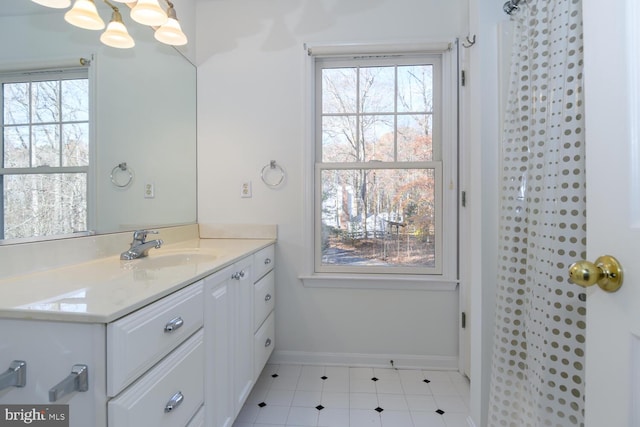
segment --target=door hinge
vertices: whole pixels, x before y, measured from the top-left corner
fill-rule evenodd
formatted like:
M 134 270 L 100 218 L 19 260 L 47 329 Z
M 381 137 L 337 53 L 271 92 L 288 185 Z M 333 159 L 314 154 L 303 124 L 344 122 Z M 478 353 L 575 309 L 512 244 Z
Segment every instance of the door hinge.
M 465 86 L 466 84 L 466 74 L 465 70 L 461 70 L 461 86 Z
M 466 327 L 466 314 L 467 313 L 463 312 L 461 314 L 461 326 L 464 330 Z
M 462 207 L 466 207 L 466 191 L 462 191 L 461 194 L 461 205 Z

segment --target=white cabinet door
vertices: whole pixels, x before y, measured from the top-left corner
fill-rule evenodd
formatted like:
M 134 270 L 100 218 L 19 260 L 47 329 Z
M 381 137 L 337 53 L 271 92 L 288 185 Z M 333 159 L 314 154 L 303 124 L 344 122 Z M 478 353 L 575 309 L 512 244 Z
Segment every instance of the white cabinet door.
M 253 355 L 254 328 L 253 315 L 253 291 L 252 258 L 249 257 L 235 264 L 230 285 L 235 298 L 234 309 L 233 330 L 234 344 L 234 387 L 233 395 L 235 399 L 234 407 L 236 416 L 238 414 L 252 389 L 254 382 L 253 372 L 254 368 Z
M 234 299 L 231 276 L 235 267 L 231 266 L 204 279 L 205 295 L 204 307 L 205 311 L 205 413 L 206 425 L 212 427 L 231 427 L 235 416 L 234 407 L 234 400 L 231 391 L 233 387 L 233 354 L 234 348 L 232 331 Z

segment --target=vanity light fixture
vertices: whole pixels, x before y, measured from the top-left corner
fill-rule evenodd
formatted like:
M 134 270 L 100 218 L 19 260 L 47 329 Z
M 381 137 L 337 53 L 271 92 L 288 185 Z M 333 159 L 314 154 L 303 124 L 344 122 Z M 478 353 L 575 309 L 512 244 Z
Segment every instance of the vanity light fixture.
M 166 23 L 156 29 L 154 36 L 160 42 L 170 45 L 178 46 L 187 44 L 187 37 L 183 32 L 179 23 L 177 17 L 173 3 L 167 0 L 168 5 L 167 16 L 168 14 L 168 19 Z
M 131 18 L 138 23 L 149 26 L 159 26 L 165 24 L 168 18 L 167 14 L 159 5 L 157 0 L 138 0 L 136 4 L 131 11 Z
M 112 14 L 112 18 L 105 32 L 101 35 L 100 40 L 103 44 L 112 47 L 125 49 L 134 47 L 135 43 L 133 39 L 129 34 L 123 23 L 121 15 L 118 8 L 110 4 L 113 10 Z
M 73 25 L 84 29 L 95 30 L 100 30 L 105 28 L 105 24 L 98 13 L 95 5 L 94 0 L 75 0 L 73 7 L 65 13 L 64 18 L 67 22 Z
M 150 26 L 155 30 L 154 37 L 162 43 L 175 46 L 185 45 L 188 41 L 178 21 L 173 3 L 168 0 L 164 0 L 168 7 L 166 13 L 160 6 L 157 0 L 110 0 L 114 2 L 125 3 L 131 8 L 131 18 L 141 24 Z M 105 24 L 98 12 L 94 0 L 74 0 L 73 7 L 65 13 L 64 18 L 68 23 L 81 28 L 93 30 L 100 30 L 105 28 Z M 134 46 L 135 42 L 126 29 L 119 9 L 108 0 L 101 0 L 112 8 L 112 18 L 106 30 L 100 37 L 101 42 L 107 46 L 119 48 L 130 48 Z M 31 0 L 35 3 L 52 8 L 68 8 L 71 4 L 71 0 Z

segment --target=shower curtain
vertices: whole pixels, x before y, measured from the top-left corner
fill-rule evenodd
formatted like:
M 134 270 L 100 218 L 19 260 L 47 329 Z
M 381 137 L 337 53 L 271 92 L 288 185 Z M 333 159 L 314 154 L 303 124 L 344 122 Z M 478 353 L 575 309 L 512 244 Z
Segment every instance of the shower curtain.
M 571 263 L 585 257 L 586 233 L 584 149 L 584 119 L 582 61 L 582 25 L 580 0 L 527 0 L 520 3 L 519 9 L 512 14 L 514 29 L 509 99 L 506 109 L 502 147 L 499 259 L 495 331 L 488 426 L 562 426 L 583 425 L 584 391 L 585 296 L 580 287 L 567 281 L 567 269 Z

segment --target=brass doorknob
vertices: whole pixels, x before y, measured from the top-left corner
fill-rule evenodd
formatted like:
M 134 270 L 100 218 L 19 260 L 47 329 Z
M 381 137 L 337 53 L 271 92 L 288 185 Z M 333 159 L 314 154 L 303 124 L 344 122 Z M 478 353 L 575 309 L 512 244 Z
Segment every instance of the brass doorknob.
M 569 278 L 576 284 L 583 287 L 587 287 L 598 284 L 601 289 L 608 292 L 615 292 L 620 288 L 623 282 L 623 271 L 621 266 L 617 259 L 611 256 L 606 255 L 598 258 L 594 264 L 588 261 L 579 261 L 571 265 L 569 269 Z

